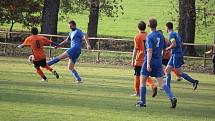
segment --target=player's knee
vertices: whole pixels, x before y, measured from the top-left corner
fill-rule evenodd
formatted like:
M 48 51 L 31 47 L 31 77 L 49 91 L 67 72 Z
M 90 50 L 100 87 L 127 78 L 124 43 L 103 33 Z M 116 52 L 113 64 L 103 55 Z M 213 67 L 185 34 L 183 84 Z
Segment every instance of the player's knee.
M 70 71 L 74 70 L 74 66 L 68 66 L 68 70 Z
M 165 70 L 165 74 L 170 74 L 171 70 L 170 68 L 166 68 Z

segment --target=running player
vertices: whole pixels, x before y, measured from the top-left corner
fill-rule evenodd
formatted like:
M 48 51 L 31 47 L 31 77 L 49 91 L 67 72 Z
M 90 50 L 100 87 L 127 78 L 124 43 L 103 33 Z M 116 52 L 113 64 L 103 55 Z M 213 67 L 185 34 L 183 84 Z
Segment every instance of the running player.
M 186 80 L 190 82 L 192 84 L 193 88 L 193 90 L 196 90 L 197 87 L 199 82 L 198 80 L 195 80 L 185 73 L 182 72 L 181 67 L 184 63 L 182 48 L 182 42 L 180 37 L 179 34 L 173 31 L 173 23 L 169 22 L 167 22 L 166 25 L 167 31 L 169 35 L 168 39 L 170 44 L 170 46 L 166 48 L 167 51 L 171 49 L 171 57 L 166 68 L 166 82 L 169 88 L 170 88 L 171 74 L 172 73 L 170 73 L 173 68 L 175 68 L 178 74 Z
M 87 45 L 87 49 L 90 49 L 91 47 L 88 40 L 87 35 L 84 34 L 80 29 L 76 28 L 76 22 L 72 20 L 72 21 L 69 22 L 69 26 L 71 30 L 71 31 L 66 39 L 59 44 L 59 46 L 61 46 L 69 42 L 70 42 L 71 47 L 63 53 L 57 57 L 52 60 L 48 62 L 49 67 L 50 66 L 58 62 L 63 59 L 68 58 L 69 58 L 68 67 L 68 68 L 71 73 L 75 78 L 77 83 L 83 82 L 82 81 L 79 75 L 75 69 L 74 68 L 76 61 L 80 55 L 81 54 L 81 50 L 82 40 L 86 40 L 85 41 Z
M 32 35 L 31 35 L 25 39 L 25 40 L 22 44 L 17 47 L 22 48 L 26 46 L 31 48 L 32 50 L 32 54 L 34 57 L 33 63 L 37 73 L 41 76 L 43 82 L 48 82 L 47 78 L 44 74 L 42 70 L 39 68 L 42 67 L 53 73 L 56 77 L 58 79 L 59 77 L 58 73 L 50 67 L 47 65 L 46 60 L 46 54 L 45 56 L 44 46 L 49 45 L 57 46 L 58 44 L 55 43 L 45 37 L 38 35 L 38 29 L 36 27 L 32 27 L 31 31 Z

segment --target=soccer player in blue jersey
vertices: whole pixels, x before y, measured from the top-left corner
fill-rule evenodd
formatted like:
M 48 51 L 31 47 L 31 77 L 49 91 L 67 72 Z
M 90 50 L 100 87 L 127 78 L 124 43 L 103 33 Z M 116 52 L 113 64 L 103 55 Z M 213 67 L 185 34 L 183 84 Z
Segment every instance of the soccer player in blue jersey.
M 136 105 L 136 106 L 141 107 L 146 107 L 146 83 L 147 77 L 151 76 L 152 77 L 156 77 L 156 79 L 158 82 L 159 86 L 163 88 L 165 91 L 168 97 L 171 102 L 171 108 L 175 108 L 176 106 L 177 100 L 173 95 L 170 89 L 165 83 L 163 80 L 162 60 L 162 52 L 166 47 L 164 36 L 160 32 L 156 30 L 157 24 L 157 20 L 155 19 L 150 19 L 149 22 L 148 26 L 150 27 L 151 31 L 151 33 L 147 35 L 146 42 L 145 47 L 146 45 L 146 51 L 144 59 L 144 62 L 142 66 L 141 73 L 141 84 L 142 82 L 140 93 L 140 100 Z
M 184 63 L 182 48 L 182 41 L 178 33 L 174 32 L 173 29 L 173 23 L 169 22 L 167 22 L 166 25 L 167 31 L 169 35 L 168 39 L 170 44 L 170 46 L 166 48 L 166 50 L 170 50 L 171 48 L 171 55 L 170 59 L 166 68 L 166 83 L 170 89 L 171 73 L 170 73 L 173 68 L 175 68 L 175 69 L 180 76 L 191 83 L 192 83 L 193 89 L 193 90 L 197 90 L 196 89 L 198 85 L 199 81 L 197 80 L 192 79 L 190 76 L 185 73 L 182 72 L 181 67 Z
M 52 60 L 48 62 L 49 67 L 50 66 L 58 62 L 63 59 L 68 58 L 69 58 L 68 67 L 69 70 L 75 78 L 78 83 L 82 82 L 82 81 L 79 75 L 75 69 L 74 68 L 76 61 L 80 55 L 81 54 L 81 50 L 82 40 L 86 40 L 85 41 L 87 45 L 87 49 L 89 49 L 91 48 L 87 35 L 83 33 L 80 29 L 76 28 L 76 22 L 73 20 L 69 22 L 69 26 L 71 30 L 71 31 L 66 39 L 59 44 L 59 46 L 61 46 L 69 42 L 70 42 L 71 47 L 68 49 L 63 53 L 57 57 Z

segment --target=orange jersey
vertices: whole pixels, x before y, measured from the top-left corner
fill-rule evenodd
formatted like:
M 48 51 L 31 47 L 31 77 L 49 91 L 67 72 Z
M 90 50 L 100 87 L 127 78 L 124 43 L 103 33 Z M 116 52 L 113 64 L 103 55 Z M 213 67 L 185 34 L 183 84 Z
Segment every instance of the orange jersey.
M 163 59 L 168 59 L 166 60 L 170 59 L 171 54 L 171 50 L 167 50 L 169 51 L 165 51 L 163 54 Z M 168 44 L 168 42 L 169 44 L 168 39 L 165 38 L 165 42 L 167 47 L 170 45 Z
M 137 52 L 135 62 L 135 66 L 142 66 L 144 59 L 145 44 L 147 33 L 145 32 L 141 32 L 137 34 L 134 39 L 134 48 L 138 49 L 137 50 Z
M 45 37 L 38 35 L 32 35 L 28 37 L 27 37 L 23 43 L 24 46 L 29 46 L 32 50 L 32 54 L 34 55 L 35 61 L 38 61 L 46 58 L 45 52 L 44 50 L 44 46 L 47 45 L 51 44 L 53 42 Z

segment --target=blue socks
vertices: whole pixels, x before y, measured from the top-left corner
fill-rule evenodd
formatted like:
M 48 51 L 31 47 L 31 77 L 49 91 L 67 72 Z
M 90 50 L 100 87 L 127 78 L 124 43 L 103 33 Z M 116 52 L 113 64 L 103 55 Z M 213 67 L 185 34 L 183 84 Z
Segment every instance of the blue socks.
M 195 83 L 195 80 L 193 79 L 188 75 L 184 73 L 182 73 L 181 76 L 182 77 L 186 80 L 192 83 Z
M 49 66 L 50 66 L 60 61 L 61 60 L 57 57 L 53 59 L 47 63 Z
M 141 87 L 140 94 L 140 100 L 142 104 L 146 104 L 146 87 Z
M 166 74 L 166 84 L 170 89 L 171 76 L 171 74 Z
M 81 81 L 81 79 L 76 70 L 74 69 L 72 70 L 71 71 L 72 75 L 76 78 L 77 81 Z
M 163 88 L 165 91 L 169 99 L 172 99 L 173 97 L 173 95 L 170 89 L 167 85 L 164 85 Z

